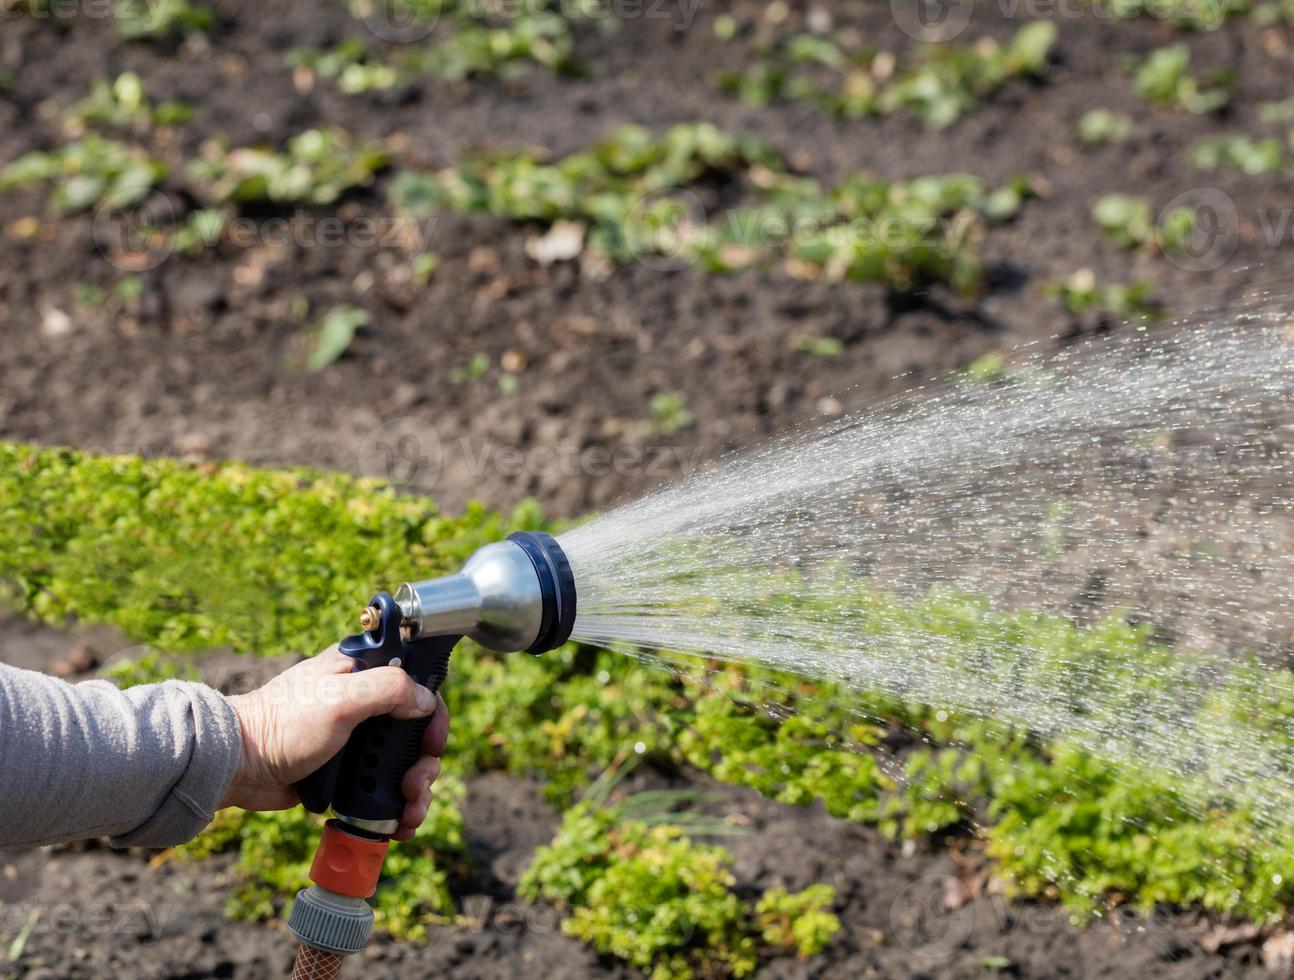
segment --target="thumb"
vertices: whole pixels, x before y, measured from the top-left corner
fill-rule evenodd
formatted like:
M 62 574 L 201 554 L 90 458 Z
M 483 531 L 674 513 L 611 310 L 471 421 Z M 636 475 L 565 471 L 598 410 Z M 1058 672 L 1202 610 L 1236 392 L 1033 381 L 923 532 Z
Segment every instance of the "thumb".
M 371 717 L 388 714 L 400 720 L 427 717 L 434 713 L 437 706 L 437 698 L 428 688 L 416 682 L 400 667 L 384 666 L 342 676 L 343 694 L 341 712 L 345 721 L 353 726 Z

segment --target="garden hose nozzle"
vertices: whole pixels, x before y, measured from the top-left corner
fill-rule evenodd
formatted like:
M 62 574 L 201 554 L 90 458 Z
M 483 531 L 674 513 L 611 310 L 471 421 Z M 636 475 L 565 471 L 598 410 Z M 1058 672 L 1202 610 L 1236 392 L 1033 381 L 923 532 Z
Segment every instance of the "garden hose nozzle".
M 575 583 L 568 560 L 555 539 L 539 532 L 520 532 L 475 551 L 458 574 L 400 585 L 394 596 L 380 592 L 360 614 L 361 632 L 341 641 L 339 651 L 352 658 L 354 672 L 381 666 L 400 666 L 416 681 L 436 693 L 446 678 L 451 650 L 465 636 L 494 651 L 540 654 L 562 645 L 571 635 L 576 613 Z M 405 808 L 402 779 L 421 754 L 428 719 L 397 720 L 383 715 L 361 723 L 334 758 L 296 785 L 302 804 L 313 813 L 332 812 L 311 869 L 312 886 L 299 892 L 287 924 L 303 945 L 293 976 L 336 976 L 342 957 L 361 951 L 367 943 L 373 917 L 366 900 L 374 894 L 389 841 Z
M 538 655 L 563 644 L 569 636 L 575 621 L 575 585 L 569 562 L 557 542 L 549 535 L 533 532 L 516 532 L 506 540 L 482 547 L 471 556 L 459 573 L 441 578 L 401 585 L 394 596 L 404 621 L 414 638 L 453 635 L 469 637 L 485 647 L 500 652 L 527 651 Z

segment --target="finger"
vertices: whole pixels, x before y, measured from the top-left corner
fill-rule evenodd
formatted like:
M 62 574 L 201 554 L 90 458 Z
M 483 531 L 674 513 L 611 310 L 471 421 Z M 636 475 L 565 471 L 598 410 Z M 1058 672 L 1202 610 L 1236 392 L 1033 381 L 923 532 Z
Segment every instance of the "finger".
M 357 672 L 343 679 L 344 695 L 339 706 L 341 718 L 348 724 L 355 725 L 368 718 L 386 714 L 400 720 L 426 717 L 436 710 L 438 702 L 430 690 L 414 681 L 402 668 L 386 666 Z
M 442 697 L 437 693 L 437 707 L 424 735 L 422 749 L 425 754 L 438 757 L 443 754 L 447 746 L 450 724 L 450 717 L 449 710 Z
M 402 816 L 400 824 L 394 836 L 399 840 L 410 840 L 425 820 L 430 806 L 430 789 L 426 795 L 417 801 L 407 805 Z
M 354 659 L 341 653 L 338 644 L 333 644 L 317 654 L 302 661 L 303 668 L 321 674 L 350 673 L 355 663 Z
M 417 761 L 405 774 L 402 780 L 402 793 L 405 799 L 411 803 L 415 802 L 426 793 L 429 787 L 439 776 L 441 769 L 440 759 L 432 756 L 424 756 Z

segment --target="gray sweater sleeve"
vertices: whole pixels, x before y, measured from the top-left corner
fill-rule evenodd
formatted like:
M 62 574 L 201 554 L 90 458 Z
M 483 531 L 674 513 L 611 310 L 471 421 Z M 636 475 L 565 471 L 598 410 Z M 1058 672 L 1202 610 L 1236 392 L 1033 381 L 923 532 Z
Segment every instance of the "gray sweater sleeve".
M 120 690 L 107 681 L 88 681 L 73 685 L 49 676 L 0 664 L 0 849 L 28 847 L 106 835 L 113 846 L 169 847 L 192 838 L 209 822 L 235 774 L 242 747 L 240 726 L 231 704 L 217 691 L 199 684 L 175 681 Z

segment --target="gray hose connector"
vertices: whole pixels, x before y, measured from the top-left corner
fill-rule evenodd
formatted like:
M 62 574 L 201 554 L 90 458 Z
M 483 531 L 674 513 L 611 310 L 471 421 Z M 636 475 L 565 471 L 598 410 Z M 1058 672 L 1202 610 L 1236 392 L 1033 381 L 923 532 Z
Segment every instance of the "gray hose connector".
M 365 900 L 341 895 L 324 889 L 316 884 L 298 892 L 289 916 L 288 928 L 301 943 L 322 950 L 344 956 L 358 953 L 366 947 L 371 934 L 374 916 L 371 908 Z

